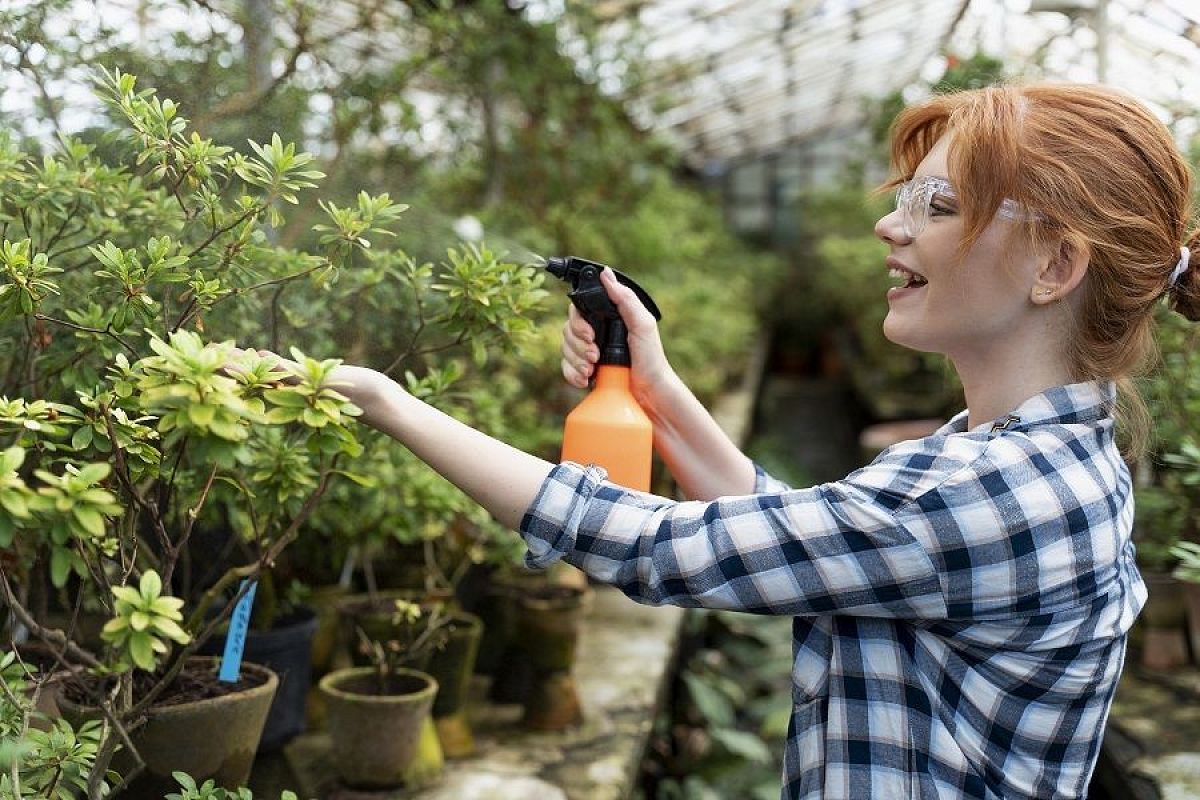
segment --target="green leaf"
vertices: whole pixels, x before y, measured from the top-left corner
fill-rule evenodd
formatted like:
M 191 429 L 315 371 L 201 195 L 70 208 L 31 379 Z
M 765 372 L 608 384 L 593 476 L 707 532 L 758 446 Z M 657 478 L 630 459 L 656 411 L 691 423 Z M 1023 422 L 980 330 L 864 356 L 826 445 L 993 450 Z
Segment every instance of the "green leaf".
M 65 584 L 71 570 L 72 562 L 72 554 L 69 549 L 61 547 L 56 547 L 52 549 L 51 560 L 51 574 L 52 584 L 57 588 L 62 588 Z
M 143 574 L 139 584 L 139 591 L 142 597 L 148 600 L 158 597 L 162 591 L 162 584 L 161 579 L 155 570 L 148 570 Z
M 765 764 L 770 763 L 771 759 L 770 751 L 766 744 L 756 735 L 730 728 L 715 728 L 710 731 L 711 737 L 733 754 L 756 763 Z
M 217 409 L 215 406 L 204 404 L 193 404 L 188 407 L 188 412 L 189 418 L 193 425 L 200 427 L 206 427 L 212 423 L 215 417 Z
M 154 621 L 154 629 L 163 635 L 181 644 L 185 644 L 189 642 L 191 638 L 182 627 L 172 620 L 162 617 L 157 617 Z
M 89 426 L 85 425 L 77 429 L 71 440 L 72 447 L 77 450 L 81 450 L 86 448 L 91 444 L 93 437 L 93 429 Z
M 93 484 L 103 480 L 110 474 L 111 468 L 107 463 L 93 463 L 83 466 L 79 471 L 79 479 L 88 484 Z
M 732 727 L 736 717 L 735 710 L 731 701 L 701 676 L 694 673 L 684 673 L 683 678 L 692 699 L 701 713 L 709 723 L 716 727 Z
M 77 506 L 71 510 L 74 517 L 85 530 L 90 535 L 97 538 L 103 537 L 105 530 L 105 519 L 96 509 L 86 506 Z
M 0 455 L 0 471 L 5 472 L 16 472 L 24 462 L 25 452 L 22 448 L 14 446 L 6 449 Z
M 196 790 L 197 786 L 193 778 L 187 773 L 180 771 L 172 771 L 172 776 L 181 787 L 192 791 Z
M 275 405 L 290 408 L 305 408 L 308 404 L 308 399 L 303 395 L 291 389 L 271 389 L 263 393 L 264 398 Z
M 137 666 L 146 671 L 153 671 L 155 667 L 155 661 L 153 647 L 153 638 L 145 632 L 135 632 L 129 638 L 129 650 L 131 658 Z

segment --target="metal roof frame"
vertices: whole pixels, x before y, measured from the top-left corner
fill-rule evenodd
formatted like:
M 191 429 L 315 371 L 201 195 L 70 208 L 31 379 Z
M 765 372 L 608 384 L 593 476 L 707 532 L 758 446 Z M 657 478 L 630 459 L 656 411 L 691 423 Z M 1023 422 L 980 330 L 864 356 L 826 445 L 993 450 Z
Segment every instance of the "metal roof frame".
M 1096 80 L 1096 30 L 1108 28 L 1108 83 L 1129 91 L 1155 108 L 1183 140 L 1200 131 L 1200 3 L 1195 0 L 1072 0 L 1054 4 L 1044 0 L 1032 11 L 1005 0 L 604 0 L 596 5 L 617 36 L 636 34 L 645 40 L 644 55 L 651 63 L 650 75 L 631 104 L 634 118 L 672 138 L 691 165 L 713 171 L 731 163 L 767 156 L 796 143 L 865 118 L 864 100 L 911 87 L 948 48 L 963 54 L 981 50 L 1000 56 L 1017 74 L 1045 79 Z M 1107 2 L 1108 26 L 1097 25 L 1095 6 Z

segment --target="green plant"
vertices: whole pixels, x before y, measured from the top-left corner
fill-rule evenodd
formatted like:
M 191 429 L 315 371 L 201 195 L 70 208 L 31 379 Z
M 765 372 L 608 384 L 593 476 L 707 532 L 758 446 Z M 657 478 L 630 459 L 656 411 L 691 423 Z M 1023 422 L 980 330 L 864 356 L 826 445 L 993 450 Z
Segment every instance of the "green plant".
M 360 650 L 368 656 L 375 672 L 379 694 L 386 694 L 389 678 L 398 667 L 423 668 L 432 654 L 444 648 L 449 639 L 453 622 L 442 603 L 421 604 L 395 599 L 389 612 L 388 629 L 396 636 L 382 640 L 370 636 L 359 626 L 355 631 Z
M 1193 542 L 1179 542 L 1171 548 L 1171 555 L 1178 559 L 1178 564 L 1172 573 L 1175 578 L 1193 583 L 1200 583 L 1200 544 Z
M 689 635 L 701 639 L 701 646 L 685 664 L 680 675 L 681 693 L 670 716 L 658 720 L 652 758 L 644 768 L 643 782 L 648 800 L 702 800 L 725 797 L 777 798 L 783 745 L 791 712 L 791 657 L 789 620 L 718 612 L 693 615 Z
M 65 719 L 50 720 L 36 708 L 37 698 L 43 688 L 45 677 L 19 659 L 15 651 L 0 652 L 0 691 L 4 695 L 0 707 L 0 798 L 36 797 L 51 800 L 72 800 L 88 789 L 88 780 L 95 763 L 101 740 L 101 722 L 87 722 L 76 729 Z M 102 780 L 99 785 L 105 790 L 108 784 Z
M 302 314 L 316 320 L 331 298 L 376 294 L 380 312 L 399 310 L 385 302 L 402 294 L 419 313 L 397 320 L 386 369 L 408 369 L 410 389 L 433 395 L 455 381 L 456 367 L 436 361 L 451 346 L 470 350 L 478 362 L 520 337 L 540 297 L 536 270 L 499 261 L 482 245 L 452 249 L 440 269 L 379 246 L 405 208 L 383 195 L 360 195 L 351 207 L 329 204 L 309 252 L 275 244 L 285 211 L 322 177 L 309 155 L 274 136 L 241 152 L 191 133 L 175 102 L 138 87 L 132 75 L 99 70 L 96 91 L 123 125 L 121 142 L 104 151 L 71 137 L 38 159 L 0 134 L 0 350 L 10 356 L 0 380 L 0 588 L 15 620 L 82 679 L 74 689 L 108 718 L 84 781 L 89 798 L 100 797 L 113 751 L 169 690 L 187 658 L 228 619 L 250 580 L 269 585 L 270 574 L 331 484 L 349 475 L 343 462 L 363 455 L 352 421 L 358 413 L 330 378 L 338 363 L 291 351 L 299 369 L 288 375 L 252 352 L 236 353 L 225 337 L 273 342 L 284 335 L 307 347 Z M 91 607 L 108 619 L 99 646 L 46 622 L 41 612 L 57 604 L 74 615 Z M 236 551 L 211 552 L 204 538 L 220 527 L 236 531 Z M 38 746 L 19 754 L 21 772 L 47 747 L 30 731 L 21 740 Z M 150 676 L 150 688 L 135 688 L 130 668 Z M 370 319 L 354 329 L 366 338 L 379 333 Z M 137 773 L 119 778 L 115 792 Z
M 1139 563 L 1148 568 L 1165 571 L 1177 565 L 1180 552 L 1174 545 L 1196 539 L 1197 532 L 1197 514 L 1200 510 L 1200 356 L 1195 350 L 1196 336 L 1187 322 L 1164 306 L 1158 311 L 1156 337 L 1161 360 L 1154 370 L 1140 380 L 1139 387 L 1147 403 L 1151 425 L 1147 451 L 1142 457 L 1137 469 L 1138 485 L 1136 492 L 1134 538 Z
M 216 786 L 211 779 L 198 785 L 191 776 L 183 772 L 176 771 L 172 774 L 181 788 L 180 792 L 167 793 L 164 800 L 254 800 L 253 792 L 249 789 L 244 787 L 233 790 L 229 790 Z M 283 790 L 280 796 L 280 800 L 297 800 L 297 795 L 289 790 Z

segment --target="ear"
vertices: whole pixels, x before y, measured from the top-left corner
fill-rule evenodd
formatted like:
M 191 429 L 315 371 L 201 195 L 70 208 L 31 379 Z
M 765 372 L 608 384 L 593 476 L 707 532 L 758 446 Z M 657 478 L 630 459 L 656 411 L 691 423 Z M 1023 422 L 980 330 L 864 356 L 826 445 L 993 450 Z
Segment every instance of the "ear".
M 1062 300 L 1072 293 L 1085 277 L 1090 259 L 1090 250 L 1084 243 L 1064 237 L 1039 266 L 1031 292 L 1031 301 L 1036 305 L 1044 305 Z

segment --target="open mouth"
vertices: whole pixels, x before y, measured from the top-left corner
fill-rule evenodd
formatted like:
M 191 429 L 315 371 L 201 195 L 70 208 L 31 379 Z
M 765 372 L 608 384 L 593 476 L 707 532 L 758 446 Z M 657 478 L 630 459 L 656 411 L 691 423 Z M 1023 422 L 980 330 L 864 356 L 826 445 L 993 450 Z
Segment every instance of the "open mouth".
M 889 275 L 896 283 L 893 285 L 898 288 L 913 288 L 923 286 L 927 284 L 927 280 L 922 276 L 906 269 L 893 266 L 889 268 Z

